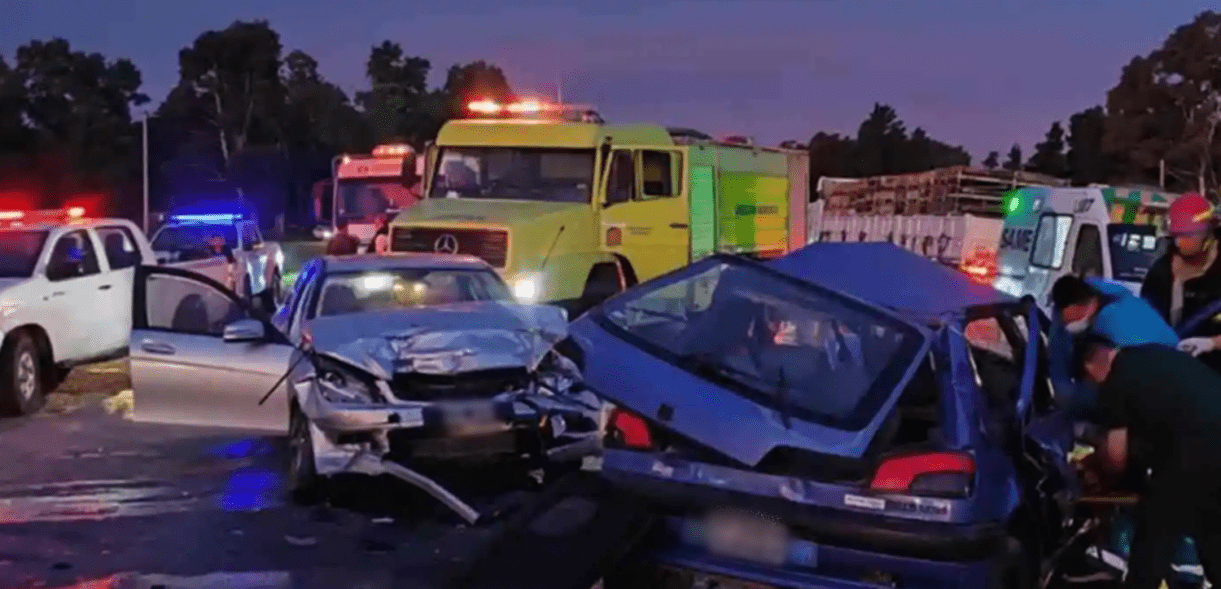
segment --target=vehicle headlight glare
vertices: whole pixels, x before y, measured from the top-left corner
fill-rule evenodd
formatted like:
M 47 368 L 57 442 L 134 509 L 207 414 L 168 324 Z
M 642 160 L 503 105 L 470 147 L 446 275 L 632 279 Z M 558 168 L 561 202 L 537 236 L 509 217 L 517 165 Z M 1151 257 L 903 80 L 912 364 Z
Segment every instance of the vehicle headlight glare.
M 531 278 L 522 278 L 513 283 L 513 288 L 514 296 L 519 300 L 523 302 L 534 302 L 538 296 L 538 285 L 535 279 Z

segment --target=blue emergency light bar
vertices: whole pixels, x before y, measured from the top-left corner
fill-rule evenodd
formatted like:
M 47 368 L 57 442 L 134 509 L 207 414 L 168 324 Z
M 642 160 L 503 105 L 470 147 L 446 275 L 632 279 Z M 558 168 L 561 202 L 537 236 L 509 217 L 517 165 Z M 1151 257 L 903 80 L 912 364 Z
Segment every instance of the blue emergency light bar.
M 230 223 L 243 220 L 245 218 L 243 214 L 239 213 L 211 213 L 209 214 L 181 214 L 171 215 L 170 220 L 178 222 L 215 223 Z

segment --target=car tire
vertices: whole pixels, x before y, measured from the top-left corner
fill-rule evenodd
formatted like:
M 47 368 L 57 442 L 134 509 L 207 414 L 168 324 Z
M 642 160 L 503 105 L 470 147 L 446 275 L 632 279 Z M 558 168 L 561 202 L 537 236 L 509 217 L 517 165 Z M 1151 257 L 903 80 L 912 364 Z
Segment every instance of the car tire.
M 18 332 L 9 338 L 0 351 L 0 413 L 10 416 L 29 415 L 39 410 L 45 402 L 44 378 L 41 355 L 37 344 L 28 333 Z
M 291 411 L 289 434 L 287 476 L 288 491 L 294 502 L 307 505 L 316 504 L 322 497 L 323 482 L 316 469 L 312 444 L 312 435 L 308 419 L 298 407 L 294 406 Z

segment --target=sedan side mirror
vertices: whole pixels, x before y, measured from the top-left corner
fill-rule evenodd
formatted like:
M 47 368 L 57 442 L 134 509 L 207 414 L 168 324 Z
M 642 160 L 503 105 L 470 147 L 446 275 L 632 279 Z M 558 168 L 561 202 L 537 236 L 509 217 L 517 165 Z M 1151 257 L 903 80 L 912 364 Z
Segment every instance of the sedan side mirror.
M 266 333 L 264 325 L 261 321 L 254 319 L 242 319 L 233 322 L 225 326 L 223 333 L 223 341 L 230 343 L 253 342 L 265 340 Z

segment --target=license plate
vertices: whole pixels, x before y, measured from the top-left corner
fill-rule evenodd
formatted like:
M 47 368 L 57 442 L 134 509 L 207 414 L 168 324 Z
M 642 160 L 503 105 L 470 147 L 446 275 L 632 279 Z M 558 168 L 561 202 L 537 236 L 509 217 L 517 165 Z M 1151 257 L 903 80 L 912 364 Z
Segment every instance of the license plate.
M 499 432 L 509 429 L 510 425 L 496 418 L 494 407 L 489 403 L 454 403 L 442 407 L 442 414 L 447 432 L 454 435 L 481 435 Z
M 705 535 L 709 551 L 717 555 L 782 566 L 787 560 L 789 541 L 789 532 L 787 527 L 778 521 L 751 514 L 734 511 L 714 511 L 705 520 Z

